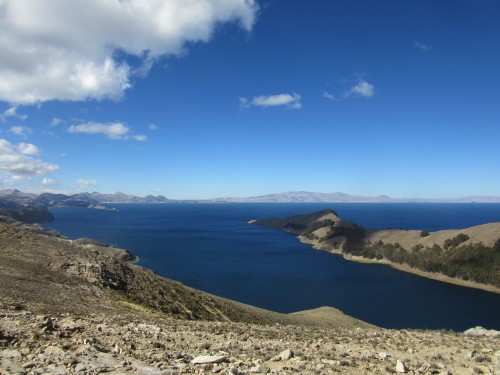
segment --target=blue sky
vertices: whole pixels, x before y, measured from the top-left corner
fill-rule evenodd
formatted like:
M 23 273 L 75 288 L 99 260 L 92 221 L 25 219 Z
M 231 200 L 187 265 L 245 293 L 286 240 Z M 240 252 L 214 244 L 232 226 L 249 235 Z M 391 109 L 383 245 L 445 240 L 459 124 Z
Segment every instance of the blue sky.
M 432 198 L 500 194 L 500 3 L 495 0 L 340 0 L 330 1 L 282 0 L 263 1 L 239 0 L 130 0 L 124 1 L 84 0 L 0 0 L 0 123 L 0 188 L 71 193 L 80 191 L 123 192 L 139 195 L 159 194 L 178 199 L 248 196 L 288 191 L 345 192 L 350 194 Z

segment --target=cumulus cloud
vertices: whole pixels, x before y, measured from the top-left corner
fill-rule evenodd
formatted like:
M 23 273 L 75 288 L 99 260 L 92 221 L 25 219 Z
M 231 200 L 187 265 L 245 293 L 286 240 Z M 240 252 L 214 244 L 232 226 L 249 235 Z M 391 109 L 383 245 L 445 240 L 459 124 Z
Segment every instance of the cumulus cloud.
M 414 47 L 424 52 L 428 52 L 430 51 L 429 47 L 425 44 L 418 41 L 415 41 L 414 43 Z
M 39 155 L 40 153 L 40 151 L 37 146 L 33 145 L 34 144 L 20 143 L 17 147 L 18 151 L 25 155 Z
M 361 80 L 354 86 L 349 89 L 344 95 L 345 97 L 354 96 L 359 96 L 368 98 L 374 96 L 375 92 L 375 89 L 373 85 L 369 83 L 365 80 Z
M 76 184 L 79 189 L 82 189 L 88 191 L 92 189 L 97 185 L 97 181 L 94 179 L 80 179 L 76 181 Z
M 149 130 L 154 131 L 159 129 L 159 127 L 155 124 L 151 124 L 148 126 Z
M 10 128 L 10 132 L 19 136 L 25 137 L 30 134 L 32 133 L 32 129 L 28 127 L 22 126 L 13 126 Z
M 247 108 L 254 106 L 257 107 L 269 107 L 284 106 L 289 108 L 298 109 L 302 108 L 301 101 L 301 95 L 294 93 L 284 93 L 286 94 L 281 94 L 266 96 L 258 96 L 251 99 L 244 97 L 240 98 L 240 106 Z
M 43 176 L 60 168 L 57 165 L 48 163 L 30 156 L 33 155 L 39 154 L 39 150 L 35 145 L 25 144 L 14 145 L 4 139 L 0 139 L 0 172 L 11 175 L 14 180 L 24 179 L 34 176 Z
M 250 31 L 258 13 L 257 0 L 129 0 L 125 1 L 79 0 L 46 0 L 42 1 L 24 0 L 0 0 L 0 51 L 9 51 L 0 55 L 0 100 L 15 104 L 31 104 L 54 100 L 79 101 L 89 99 L 119 99 L 131 85 L 130 80 L 133 72 L 145 74 L 155 61 L 162 56 L 183 54 L 188 43 L 209 41 L 218 24 L 230 22 L 238 23 L 243 29 Z M 126 56 L 134 56 L 139 62 L 138 66 L 128 65 Z

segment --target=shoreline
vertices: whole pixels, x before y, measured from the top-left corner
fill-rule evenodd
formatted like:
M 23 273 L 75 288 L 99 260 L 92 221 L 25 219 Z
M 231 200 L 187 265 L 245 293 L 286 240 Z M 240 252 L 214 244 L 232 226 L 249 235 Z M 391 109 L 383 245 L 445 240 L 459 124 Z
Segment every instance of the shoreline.
M 317 244 L 313 241 L 306 240 L 298 236 L 300 242 L 311 246 L 313 249 L 328 252 L 332 254 L 341 256 L 346 260 L 359 263 L 385 265 L 389 266 L 397 270 L 413 274 L 422 277 L 455 285 L 477 289 L 493 293 L 500 294 L 500 288 L 493 285 L 483 284 L 477 282 L 454 278 L 441 274 L 428 272 L 413 268 L 408 265 L 391 262 L 385 259 L 379 260 L 371 259 L 359 256 L 354 256 L 346 254 L 339 250 L 333 249 Z

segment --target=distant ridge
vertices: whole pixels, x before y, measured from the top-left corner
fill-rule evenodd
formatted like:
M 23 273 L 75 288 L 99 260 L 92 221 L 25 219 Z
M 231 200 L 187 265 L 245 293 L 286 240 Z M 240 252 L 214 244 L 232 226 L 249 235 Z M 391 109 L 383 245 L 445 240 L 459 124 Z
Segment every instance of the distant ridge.
M 386 195 L 372 196 L 364 196 L 352 195 L 342 192 L 326 193 L 322 193 L 302 191 L 295 192 L 287 192 L 272 194 L 243 198 L 219 198 L 212 201 L 219 202 L 294 202 L 317 203 L 352 202 L 394 203 L 413 202 L 438 202 L 461 203 L 468 203 L 472 202 L 483 203 L 500 203 L 500 197 L 496 196 L 471 196 L 455 198 L 437 198 L 433 199 L 415 198 L 393 198 Z
M 325 193 L 301 191 L 294 191 L 249 197 L 232 197 L 209 199 L 200 199 L 182 200 L 170 199 L 162 195 L 155 196 L 151 195 L 141 197 L 120 192 L 105 194 L 97 192 L 83 192 L 71 195 L 48 193 L 37 194 L 25 193 L 15 189 L 0 190 L 0 208 L 6 208 L 8 201 L 11 206 L 13 202 L 26 208 L 34 208 L 32 206 L 51 207 L 74 206 L 96 208 L 107 208 L 101 204 L 133 203 L 140 204 L 163 203 L 231 203 L 272 202 L 295 203 L 336 203 L 340 202 L 393 203 L 427 202 L 460 203 L 500 203 L 500 196 L 471 196 L 455 198 L 437 198 L 433 199 L 415 198 L 393 198 L 387 195 L 367 196 L 351 195 L 343 192 Z

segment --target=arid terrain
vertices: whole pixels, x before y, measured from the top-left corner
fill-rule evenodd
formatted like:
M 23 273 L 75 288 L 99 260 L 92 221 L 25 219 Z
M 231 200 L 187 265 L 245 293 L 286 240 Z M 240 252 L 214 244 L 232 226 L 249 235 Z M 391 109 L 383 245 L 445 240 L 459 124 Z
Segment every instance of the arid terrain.
M 464 333 L 441 331 L 382 329 L 349 317 L 335 309 L 326 307 L 314 310 L 285 315 L 248 306 L 204 293 L 184 286 L 177 282 L 160 277 L 148 270 L 129 262 L 134 258 L 128 252 L 103 246 L 91 240 L 70 241 L 55 233 L 47 233 L 36 225 L 25 225 L 6 219 L 0 223 L 0 374 L 55 374 L 78 373 L 87 374 L 108 373 L 171 374 L 194 373 L 249 374 L 277 373 L 328 374 L 332 373 L 359 374 L 399 373 L 448 374 L 500 374 L 500 336 L 499 332 L 477 329 Z

